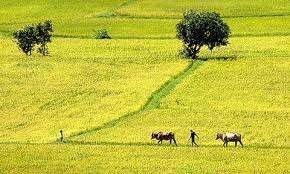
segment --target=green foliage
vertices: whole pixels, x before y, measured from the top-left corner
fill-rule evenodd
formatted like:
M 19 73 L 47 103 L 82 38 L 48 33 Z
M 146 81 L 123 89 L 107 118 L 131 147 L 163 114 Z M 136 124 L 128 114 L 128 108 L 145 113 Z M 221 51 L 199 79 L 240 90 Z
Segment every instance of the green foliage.
M 106 29 L 99 29 L 95 31 L 95 38 L 98 39 L 111 39 L 111 38 L 108 33 Z
M 211 50 L 216 47 L 221 46 L 226 46 L 228 43 L 228 38 L 230 33 L 229 26 L 225 23 L 221 19 L 220 15 L 214 12 L 203 12 L 197 13 L 191 10 L 187 10 L 184 14 L 183 19 L 176 26 L 178 39 L 183 40 L 183 49 L 180 53 L 186 57 L 191 57 L 189 58 L 195 59 L 197 54 L 199 53 L 202 46 L 207 46 L 209 50 Z
M 26 55 L 31 55 L 31 53 L 35 44 L 36 36 L 35 27 L 30 25 L 26 26 L 22 29 L 20 29 L 12 33 L 13 38 L 14 38 L 16 43 L 18 46 L 19 50 L 23 51 Z
M 36 40 L 35 39 L 36 44 L 40 45 L 37 51 L 44 56 L 48 54 L 49 54 L 48 51 L 47 44 L 51 42 L 51 38 L 53 30 L 51 21 L 49 20 L 48 20 L 43 23 L 39 23 L 35 26 L 35 30 Z
M 23 51 L 26 55 L 30 55 L 33 50 L 35 45 L 39 45 L 39 47 L 37 51 L 44 56 L 48 54 L 48 49 L 46 45 L 51 42 L 51 38 L 53 30 L 52 28 L 52 24 L 50 20 L 48 20 L 43 23 L 39 23 L 35 26 L 33 25 L 29 25 L 12 33 L 12 35 L 19 48 L 19 50 Z

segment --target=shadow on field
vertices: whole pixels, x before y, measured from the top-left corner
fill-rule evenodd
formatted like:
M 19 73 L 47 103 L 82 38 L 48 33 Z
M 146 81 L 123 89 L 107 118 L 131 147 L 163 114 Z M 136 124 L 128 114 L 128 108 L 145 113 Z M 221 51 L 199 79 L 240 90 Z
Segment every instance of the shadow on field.
M 233 55 L 229 56 L 223 56 L 209 57 L 198 57 L 197 60 L 206 61 L 214 60 L 217 61 L 233 61 L 237 60 L 237 56 L 236 55 Z

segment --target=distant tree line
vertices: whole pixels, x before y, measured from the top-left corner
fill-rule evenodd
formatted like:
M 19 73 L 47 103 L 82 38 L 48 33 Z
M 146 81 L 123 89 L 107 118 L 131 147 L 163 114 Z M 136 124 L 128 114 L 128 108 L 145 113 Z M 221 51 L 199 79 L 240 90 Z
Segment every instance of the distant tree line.
M 19 50 L 23 52 L 27 55 L 31 55 L 33 50 L 36 45 L 38 46 L 37 51 L 39 53 L 44 56 L 48 55 L 49 54 L 47 46 L 47 44 L 51 42 L 51 37 L 53 32 L 52 23 L 50 20 L 47 20 L 43 23 L 39 23 L 36 25 L 28 25 L 23 28 L 16 31 L 12 33 L 13 38 L 16 43 L 18 46 Z

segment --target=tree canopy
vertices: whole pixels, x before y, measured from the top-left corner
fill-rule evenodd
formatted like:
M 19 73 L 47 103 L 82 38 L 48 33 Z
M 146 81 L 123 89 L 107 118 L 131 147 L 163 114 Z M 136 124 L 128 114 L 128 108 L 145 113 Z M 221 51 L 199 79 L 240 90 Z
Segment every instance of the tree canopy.
M 230 32 L 229 26 L 223 21 L 218 13 L 214 12 L 195 12 L 192 10 L 187 10 L 184 14 L 182 20 L 176 25 L 177 33 L 177 38 L 183 41 L 183 48 L 180 53 L 184 56 L 194 59 L 196 58 L 198 53 L 199 53 L 202 46 L 207 46 L 209 50 L 211 50 L 216 47 L 225 46 L 229 43 L 228 39 Z
M 36 38 L 35 33 L 35 28 L 32 26 L 28 25 L 22 29 L 20 29 L 12 33 L 13 38 L 16 39 L 16 44 L 18 45 L 19 49 L 19 50 L 23 51 L 26 55 L 31 55 L 31 54 L 33 50 L 33 46 L 34 48 Z
M 43 23 L 39 23 L 35 26 L 36 30 L 36 41 L 35 39 L 36 44 L 40 45 L 37 51 L 44 56 L 48 54 L 48 50 L 46 46 L 47 44 L 51 42 L 51 38 L 52 34 L 51 33 L 53 32 L 52 25 L 51 21 L 48 20 Z
M 43 23 L 39 23 L 36 25 L 28 25 L 23 28 L 16 31 L 12 33 L 12 35 L 15 40 L 15 41 L 19 48 L 19 50 L 23 51 L 26 55 L 31 55 L 32 51 L 33 51 L 36 44 L 40 46 L 39 47 L 37 51 L 44 56 L 48 54 L 48 50 L 46 45 L 51 42 L 51 38 L 53 30 L 52 28 L 52 24 L 50 20 L 48 20 Z

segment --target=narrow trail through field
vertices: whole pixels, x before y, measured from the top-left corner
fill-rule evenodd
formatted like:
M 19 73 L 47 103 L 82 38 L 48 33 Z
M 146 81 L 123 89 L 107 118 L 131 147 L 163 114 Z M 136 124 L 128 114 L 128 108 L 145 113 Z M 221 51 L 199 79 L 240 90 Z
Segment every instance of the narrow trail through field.
M 78 132 L 73 134 L 73 135 L 67 137 L 68 139 L 85 134 L 99 131 L 104 129 L 111 128 L 123 122 L 127 121 L 131 118 L 147 110 L 159 108 L 161 99 L 168 95 L 178 84 L 182 82 L 182 80 L 190 74 L 195 70 L 201 65 L 203 64 L 203 61 L 199 60 L 195 60 L 190 63 L 190 64 L 185 70 L 169 80 L 158 89 L 154 92 L 152 94 L 149 98 L 147 102 L 136 111 L 126 114 L 118 118 L 108 122 L 100 126 L 83 131 Z

